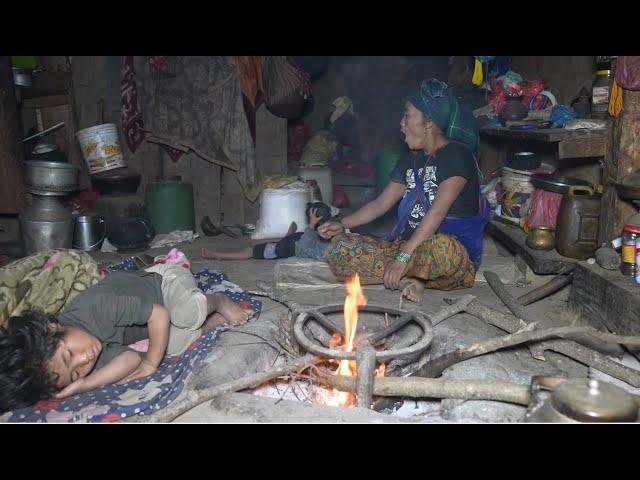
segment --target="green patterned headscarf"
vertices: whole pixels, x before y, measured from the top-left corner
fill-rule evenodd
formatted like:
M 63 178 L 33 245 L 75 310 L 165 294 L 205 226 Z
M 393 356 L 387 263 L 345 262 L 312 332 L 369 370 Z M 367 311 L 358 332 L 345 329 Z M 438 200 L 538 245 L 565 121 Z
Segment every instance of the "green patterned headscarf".
M 479 136 L 476 121 L 472 112 L 454 96 L 448 88 L 447 84 L 439 80 L 432 78 L 422 82 L 419 90 L 406 96 L 404 100 L 411 103 L 422 112 L 425 118 L 433 121 L 450 140 L 465 144 L 475 155 L 479 147 Z

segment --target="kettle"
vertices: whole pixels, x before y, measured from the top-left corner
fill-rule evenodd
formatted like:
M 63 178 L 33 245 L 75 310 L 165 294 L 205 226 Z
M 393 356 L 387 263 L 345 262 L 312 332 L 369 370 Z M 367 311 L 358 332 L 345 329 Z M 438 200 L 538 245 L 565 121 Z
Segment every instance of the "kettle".
M 106 224 L 104 219 L 100 216 L 96 214 L 86 214 L 76 217 L 72 245 L 74 249 L 88 251 L 99 250 L 102 246 L 106 233 Z

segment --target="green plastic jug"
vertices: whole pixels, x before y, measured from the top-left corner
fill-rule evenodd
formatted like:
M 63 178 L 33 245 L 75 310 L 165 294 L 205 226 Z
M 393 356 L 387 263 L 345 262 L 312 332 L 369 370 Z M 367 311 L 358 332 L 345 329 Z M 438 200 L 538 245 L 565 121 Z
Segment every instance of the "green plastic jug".
M 146 213 L 152 224 L 157 234 L 168 233 L 177 230 L 194 231 L 195 227 L 195 219 L 193 195 L 193 188 L 191 183 L 174 181 L 159 181 L 157 182 L 149 183 L 146 188 Z
M 404 150 L 398 147 L 396 148 L 390 148 L 381 151 L 376 160 L 376 194 L 379 195 L 390 182 L 390 175 L 397 162 L 402 156 L 404 154 Z

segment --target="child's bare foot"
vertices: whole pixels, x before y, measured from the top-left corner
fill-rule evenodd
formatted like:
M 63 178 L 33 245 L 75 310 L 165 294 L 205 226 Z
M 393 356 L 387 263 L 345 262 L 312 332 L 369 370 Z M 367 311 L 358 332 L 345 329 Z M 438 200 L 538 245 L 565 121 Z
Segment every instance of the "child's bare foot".
M 219 254 L 218 252 L 213 251 L 206 248 L 202 248 L 201 251 L 201 257 L 203 258 L 219 260 L 220 259 Z
M 424 288 L 425 288 L 424 284 L 421 280 L 413 278 L 410 282 L 403 290 L 403 295 L 409 300 L 417 303 L 422 301 L 423 297 Z
M 287 236 L 290 235 L 291 235 L 297 231 L 297 224 L 294 222 L 292 222 L 287 232 Z
M 241 250 L 234 251 L 228 252 L 221 252 L 210 250 L 206 248 L 201 248 L 201 254 L 202 258 L 212 259 L 217 260 L 246 260 L 252 258 L 252 247 L 248 247 Z
M 203 332 L 205 333 L 214 329 L 226 323 L 226 319 L 221 314 L 216 312 L 208 317 L 203 326 Z
M 217 313 L 221 314 L 227 322 L 233 325 L 239 325 L 245 323 L 254 316 L 255 312 L 251 309 L 244 309 L 240 307 L 230 299 L 221 293 L 214 293 L 217 297 L 218 303 Z

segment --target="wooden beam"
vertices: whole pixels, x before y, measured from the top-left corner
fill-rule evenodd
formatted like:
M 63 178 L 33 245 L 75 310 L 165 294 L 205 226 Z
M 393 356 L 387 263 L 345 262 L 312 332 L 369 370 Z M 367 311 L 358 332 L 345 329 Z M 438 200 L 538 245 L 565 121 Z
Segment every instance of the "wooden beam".
M 587 137 L 580 139 L 568 139 L 560 141 L 558 145 L 558 155 L 560 159 L 571 158 L 601 157 L 605 155 L 605 145 L 604 138 L 594 137 Z
M 14 89 L 10 58 L 6 56 L 0 56 L 0 192 L 0 214 L 15 214 L 19 212 L 21 204 L 23 171 L 22 162 L 24 158 L 23 145 L 21 141 L 23 137 L 21 124 Z
M 503 244 L 511 251 L 519 255 L 536 274 L 558 274 L 577 262 L 576 260 L 562 256 L 555 250 L 546 251 L 536 250 L 532 249 L 526 245 L 526 235 L 520 227 L 505 225 L 492 219 L 486 226 L 486 231 Z
M 45 108 L 53 107 L 63 105 L 68 105 L 70 102 L 68 95 L 52 95 L 50 96 L 40 97 L 34 98 L 24 99 L 22 103 L 24 108 L 34 109 Z

